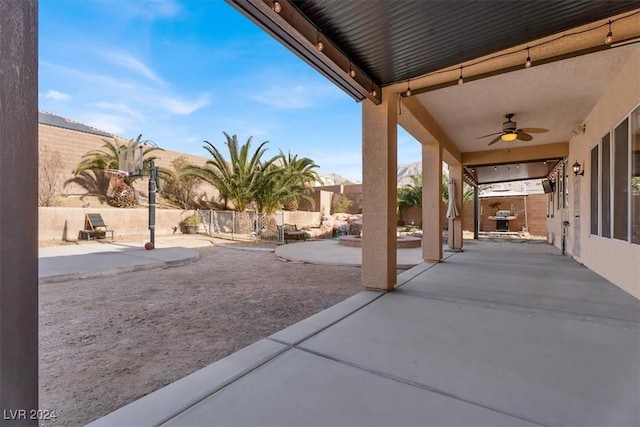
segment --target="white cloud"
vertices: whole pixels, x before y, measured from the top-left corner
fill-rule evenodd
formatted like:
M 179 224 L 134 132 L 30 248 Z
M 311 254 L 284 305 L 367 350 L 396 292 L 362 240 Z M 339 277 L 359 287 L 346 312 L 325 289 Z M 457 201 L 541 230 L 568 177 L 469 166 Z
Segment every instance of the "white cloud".
M 97 113 L 88 113 L 80 121 L 101 130 L 121 136 L 131 127 L 131 119 L 129 118 L 113 114 Z
M 210 102 L 208 94 L 202 94 L 197 100 L 191 101 L 176 97 L 163 96 L 157 99 L 161 107 L 173 113 L 181 115 L 188 115 L 199 109 L 209 105 Z
M 315 92 L 316 93 L 322 88 L 299 84 L 297 85 L 274 85 L 260 92 L 256 92 L 249 95 L 251 99 L 277 109 L 300 109 L 308 107 L 313 104 L 312 100 Z
M 98 102 L 92 104 L 99 108 L 125 114 L 134 119 L 141 120 L 143 117 L 142 113 L 132 108 L 129 105 L 122 103 Z
M 103 53 L 105 57 L 113 63 L 133 71 L 149 79 L 158 84 L 165 85 L 166 83 L 153 71 L 145 64 L 137 58 L 128 53 L 120 51 L 105 51 Z
M 44 94 L 45 98 L 52 99 L 58 101 L 64 101 L 69 100 L 72 98 L 69 94 L 61 92 L 54 90 L 49 90 Z

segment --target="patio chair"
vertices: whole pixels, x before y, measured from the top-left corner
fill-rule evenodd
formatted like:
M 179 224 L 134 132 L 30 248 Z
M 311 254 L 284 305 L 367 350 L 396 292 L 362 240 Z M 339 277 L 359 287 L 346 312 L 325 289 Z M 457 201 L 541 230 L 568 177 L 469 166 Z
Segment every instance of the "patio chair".
M 104 239 L 109 233 L 112 240 L 114 235 L 114 230 L 108 229 L 104 221 L 99 213 L 89 213 L 85 215 L 85 220 L 84 229 L 79 231 L 79 238 L 82 239 L 91 240 L 92 238 L 99 239 Z

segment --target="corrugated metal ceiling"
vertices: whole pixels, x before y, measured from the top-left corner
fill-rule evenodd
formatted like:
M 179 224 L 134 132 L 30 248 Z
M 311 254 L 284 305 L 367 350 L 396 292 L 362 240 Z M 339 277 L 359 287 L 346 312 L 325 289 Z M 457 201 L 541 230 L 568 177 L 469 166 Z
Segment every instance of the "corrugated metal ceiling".
M 387 1 L 375 0 L 324 0 L 320 1 L 302 0 L 292 0 L 293 4 L 325 35 L 340 47 L 347 56 L 382 86 L 402 81 L 445 68 L 536 39 L 557 33 L 637 8 L 640 3 L 636 1 L 567 1 L 498 0 L 494 1 L 408 0 Z

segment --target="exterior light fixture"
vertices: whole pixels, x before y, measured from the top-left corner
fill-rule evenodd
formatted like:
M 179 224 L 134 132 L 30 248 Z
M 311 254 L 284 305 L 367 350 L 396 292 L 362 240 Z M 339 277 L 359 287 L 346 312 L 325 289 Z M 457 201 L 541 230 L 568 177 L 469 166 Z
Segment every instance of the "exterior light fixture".
M 460 73 L 458 81 L 458 85 L 462 85 L 464 82 L 462 71 L 463 67 L 461 65 L 460 68 Z
M 324 47 L 323 42 L 319 40 L 316 45 L 317 50 L 319 51 L 323 51 Z
M 407 84 L 407 89 L 405 93 L 405 97 L 410 97 L 411 95 L 410 83 L 408 79 Z
M 377 91 L 374 89 L 372 89 L 371 94 L 371 96 L 376 97 L 377 97 Z
M 356 73 L 351 63 L 352 62 L 350 62 L 348 74 L 350 77 L 355 78 L 356 74 Z
M 275 1 L 272 8 L 274 12 L 279 13 L 281 12 L 282 8 L 281 4 L 277 1 Z
M 581 175 L 579 176 L 584 176 L 584 169 L 581 170 L 581 166 L 577 161 L 572 165 L 572 169 L 573 171 L 575 176 Z
M 510 132 L 503 134 L 501 137 L 502 140 L 508 142 L 513 141 L 517 139 L 517 133 L 513 132 Z
M 525 64 L 525 68 L 530 68 L 532 65 L 532 63 L 530 55 L 530 49 L 531 48 L 527 47 L 527 56 Z
M 605 44 L 609 45 L 612 43 L 613 39 L 613 37 L 611 27 L 612 22 L 610 20 L 608 23 L 608 31 L 607 35 L 605 39 Z

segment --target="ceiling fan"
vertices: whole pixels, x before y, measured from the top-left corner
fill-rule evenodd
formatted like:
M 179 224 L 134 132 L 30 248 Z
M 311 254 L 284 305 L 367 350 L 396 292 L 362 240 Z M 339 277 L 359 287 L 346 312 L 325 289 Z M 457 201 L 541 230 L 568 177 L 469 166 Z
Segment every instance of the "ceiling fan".
M 510 113 L 505 115 L 507 121 L 502 123 L 502 131 L 482 136 L 476 139 L 479 139 L 491 136 L 498 135 L 487 144 L 490 146 L 501 140 L 508 142 L 513 141 L 517 139 L 523 141 L 530 141 L 534 138 L 529 134 L 534 133 L 543 133 L 548 132 L 548 129 L 542 128 L 527 128 L 517 129 L 517 122 L 511 120 L 515 114 Z

